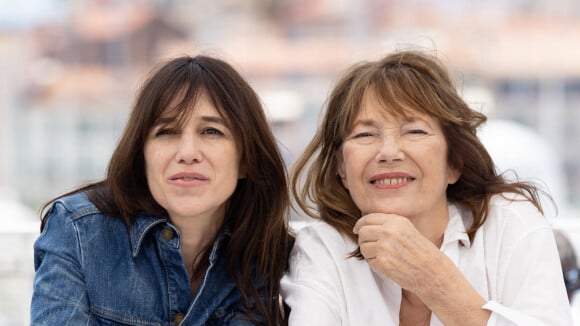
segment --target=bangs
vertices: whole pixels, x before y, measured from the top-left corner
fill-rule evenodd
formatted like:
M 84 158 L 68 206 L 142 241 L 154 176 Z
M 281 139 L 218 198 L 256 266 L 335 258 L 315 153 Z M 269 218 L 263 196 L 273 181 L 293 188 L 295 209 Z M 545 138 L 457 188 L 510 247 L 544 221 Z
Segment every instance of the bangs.
M 429 115 L 436 116 L 435 110 L 429 110 L 429 106 L 425 105 L 424 95 L 416 92 L 419 88 L 413 80 L 407 76 L 408 71 L 402 71 L 401 66 L 395 67 L 387 67 L 376 72 L 366 80 L 360 79 L 356 81 L 351 85 L 349 93 L 345 101 L 343 115 L 340 120 L 342 124 L 340 138 L 343 139 L 352 129 L 355 119 L 364 108 L 364 102 L 369 99 L 377 102 L 380 106 L 384 108 L 384 114 L 394 116 L 398 118 L 410 118 L 413 112 L 417 112 Z
M 164 109 L 159 110 L 159 115 L 156 117 L 154 125 L 164 125 L 171 124 L 181 126 L 183 125 L 193 110 L 193 109 L 199 98 L 202 91 L 199 87 L 193 87 L 191 84 L 185 85 L 175 93 L 171 92 L 165 93 L 158 105 Z
M 394 83 L 385 83 L 382 85 L 375 83 L 369 87 L 369 88 L 365 93 L 365 98 L 367 97 L 377 102 L 380 106 L 384 108 L 384 114 L 387 116 L 393 116 L 397 118 L 409 118 L 413 112 L 427 113 L 417 105 L 417 104 L 408 98 L 407 94 L 400 93 L 406 91 L 398 85 Z
M 159 74 L 163 76 L 157 81 L 152 95 L 156 98 L 152 101 L 152 106 L 150 112 L 153 114 L 147 119 L 150 123 L 149 130 L 158 125 L 167 124 L 182 126 L 193 111 L 201 96 L 205 94 L 212 103 L 226 123 L 230 129 L 234 120 L 228 113 L 221 98 L 225 94 L 221 94 L 223 86 L 214 74 L 200 62 L 191 59 L 187 59 L 161 70 Z
M 428 82 L 430 78 L 425 78 L 426 76 L 407 66 L 400 63 L 378 72 L 376 77 L 373 81 L 370 89 L 377 101 L 388 110 L 388 113 L 400 118 L 408 118 L 412 111 L 435 117 L 440 120 L 443 120 L 442 113 L 446 111 L 445 107 L 433 85 Z
M 155 120 L 154 126 L 161 125 L 170 125 L 183 126 L 195 108 L 201 96 L 205 94 L 219 113 L 220 117 L 223 118 L 228 128 L 232 128 L 232 124 L 231 121 L 220 104 L 216 100 L 216 95 L 209 91 L 207 86 L 200 82 L 188 81 L 174 94 L 167 92 L 161 101 L 160 106 L 165 108 L 159 111 L 159 115 Z

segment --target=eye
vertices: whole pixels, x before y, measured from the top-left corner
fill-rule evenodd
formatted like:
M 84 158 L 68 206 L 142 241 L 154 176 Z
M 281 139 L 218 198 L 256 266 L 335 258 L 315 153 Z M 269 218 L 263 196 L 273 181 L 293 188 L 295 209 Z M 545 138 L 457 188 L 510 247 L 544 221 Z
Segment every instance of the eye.
M 353 130 L 353 132 L 347 137 L 346 141 L 351 141 L 358 144 L 370 144 L 375 142 L 379 139 L 378 138 L 379 133 L 375 131 L 371 130 Z
M 216 128 L 210 127 L 209 128 L 205 128 L 202 132 L 202 134 L 216 136 L 221 136 L 225 134 L 220 130 Z
M 407 133 L 410 134 L 424 135 L 428 134 L 428 132 L 424 130 L 420 129 L 410 129 L 412 130 L 408 130 Z
M 351 137 L 354 138 L 361 138 L 370 137 L 374 136 L 374 134 L 370 132 L 360 132 L 355 134 Z
M 363 139 L 371 137 L 378 135 L 378 130 L 364 126 L 358 126 L 360 127 L 356 127 L 352 130 L 350 132 L 347 137 L 347 139 Z
M 167 135 L 173 135 L 177 133 L 178 132 L 174 129 L 168 128 L 158 128 L 154 133 L 155 137 L 157 137 Z
M 403 124 L 401 127 L 401 135 L 406 135 L 414 137 L 430 135 L 432 130 L 429 125 L 428 125 L 424 122 L 421 120 L 415 120 L 417 121 L 413 121 Z

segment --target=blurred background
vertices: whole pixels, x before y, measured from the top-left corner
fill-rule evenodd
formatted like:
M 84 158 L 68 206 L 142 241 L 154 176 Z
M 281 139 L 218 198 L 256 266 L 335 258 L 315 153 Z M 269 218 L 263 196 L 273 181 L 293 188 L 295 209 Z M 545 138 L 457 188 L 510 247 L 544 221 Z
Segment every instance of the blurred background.
M 374 59 L 397 49 L 417 49 L 436 53 L 450 68 L 466 101 L 489 116 L 490 120 L 481 130 L 481 137 L 496 160 L 499 170 L 514 169 L 521 178 L 543 183 L 552 194 L 558 206 L 558 212 L 550 208 L 548 214 L 554 225 L 570 236 L 576 248 L 580 248 L 580 25 L 580 2 L 576 0 L 439 0 L 116 0 L 0 0 L 0 166 L 0 326 L 27 325 L 33 272 L 32 244 L 39 231 L 39 210 L 44 202 L 76 186 L 101 179 L 110 156 L 130 111 L 137 89 L 149 71 L 162 60 L 182 54 L 210 54 L 228 61 L 246 77 L 262 98 L 289 166 L 312 136 L 325 99 L 339 72 L 358 60 Z M 301 216 L 293 216 L 295 222 L 300 222 Z

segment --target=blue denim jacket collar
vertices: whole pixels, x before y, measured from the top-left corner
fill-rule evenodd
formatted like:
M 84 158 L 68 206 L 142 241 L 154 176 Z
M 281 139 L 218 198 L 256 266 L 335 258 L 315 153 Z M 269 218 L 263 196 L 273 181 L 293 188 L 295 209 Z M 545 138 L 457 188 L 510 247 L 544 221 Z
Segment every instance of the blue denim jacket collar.
M 161 218 L 150 215 L 142 214 L 133 220 L 129 233 L 131 244 L 132 254 L 135 258 L 139 253 L 142 241 L 149 231 L 153 229 L 157 225 L 168 221 L 168 218 Z
M 149 231 L 153 230 L 156 225 L 169 222 L 169 219 L 165 217 L 160 217 L 148 214 L 142 214 L 133 220 L 129 234 L 132 249 L 132 256 L 136 257 L 139 253 L 142 241 Z M 226 224 L 218 234 L 214 243 L 210 257 L 210 262 L 215 262 L 219 245 L 225 237 L 231 236 L 231 227 Z M 167 223 L 174 231 L 177 235 L 180 242 L 180 232 L 171 223 Z

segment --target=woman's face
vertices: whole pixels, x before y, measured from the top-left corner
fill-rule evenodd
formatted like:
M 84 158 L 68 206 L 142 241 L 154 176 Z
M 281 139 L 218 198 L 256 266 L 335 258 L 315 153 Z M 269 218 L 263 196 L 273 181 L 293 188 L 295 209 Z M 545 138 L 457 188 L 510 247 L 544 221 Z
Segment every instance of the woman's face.
M 233 134 L 207 94 L 203 92 L 183 125 L 177 125 L 175 121 L 165 121 L 162 116 L 159 123 L 151 130 L 145 143 L 144 150 L 147 182 L 154 199 L 167 211 L 171 219 L 179 218 L 206 217 L 223 220 L 225 203 L 235 190 L 240 174 L 240 155 Z
M 401 215 L 411 219 L 438 214 L 447 215 L 446 187 L 458 180 L 460 173 L 447 164 L 447 145 L 439 122 L 431 117 L 416 111 L 410 111 L 408 117 L 397 117 L 389 114 L 385 108 L 378 102 L 372 94 L 366 94 L 359 112 L 354 121 L 351 132 L 346 136 L 338 153 L 338 172 L 342 179 L 343 184 L 348 190 L 354 202 L 364 215 L 371 213 L 389 213 Z

